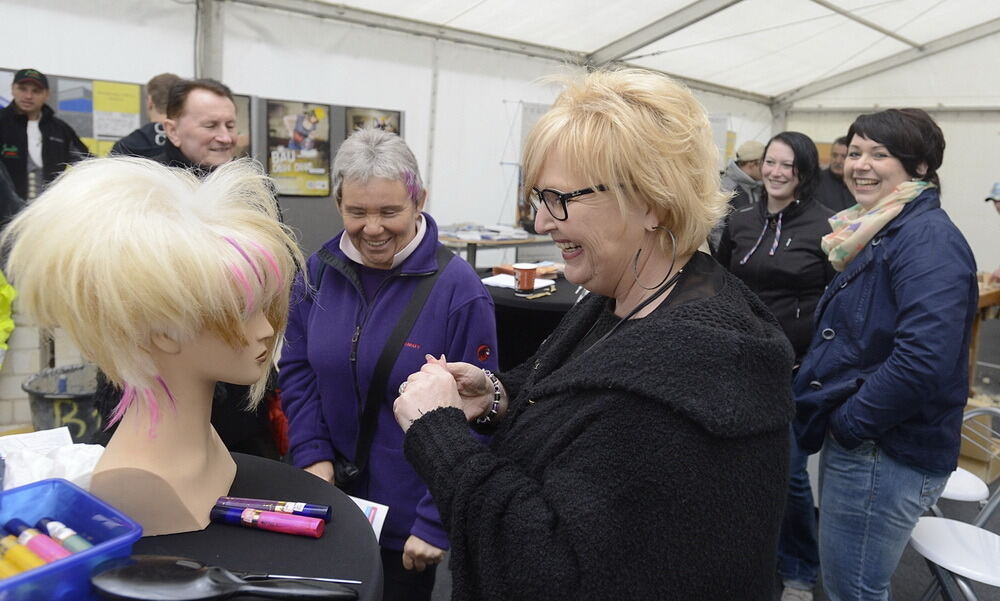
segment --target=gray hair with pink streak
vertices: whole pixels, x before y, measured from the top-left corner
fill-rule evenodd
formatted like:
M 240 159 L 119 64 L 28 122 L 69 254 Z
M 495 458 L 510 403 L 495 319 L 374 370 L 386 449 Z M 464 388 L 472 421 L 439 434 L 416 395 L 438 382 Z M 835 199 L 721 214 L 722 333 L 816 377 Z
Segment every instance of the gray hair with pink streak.
M 419 200 L 423 189 L 423 185 L 416 159 L 413 153 L 404 141 L 398 135 L 378 129 L 362 129 L 355 132 L 341 144 L 333 161 L 333 186 L 337 203 L 341 203 L 343 183 L 347 181 L 365 184 L 372 178 L 377 178 L 400 181 L 406 188 L 409 198 L 416 204 Z

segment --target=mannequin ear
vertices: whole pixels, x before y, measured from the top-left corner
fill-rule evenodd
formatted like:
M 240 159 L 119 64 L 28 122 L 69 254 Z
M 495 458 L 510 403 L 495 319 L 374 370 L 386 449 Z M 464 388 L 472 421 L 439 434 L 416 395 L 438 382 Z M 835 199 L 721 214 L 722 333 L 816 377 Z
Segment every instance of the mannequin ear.
M 928 171 L 928 167 L 926 162 L 922 162 L 917 165 L 916 169 L 918 176 L 922 178 L 926 176 Z
M 157 333 L 152 335 L 152 344 L 155 349 L 166 354 L 178 354 L 181 349 L 181 343 L 169 335 L 164 333 Z

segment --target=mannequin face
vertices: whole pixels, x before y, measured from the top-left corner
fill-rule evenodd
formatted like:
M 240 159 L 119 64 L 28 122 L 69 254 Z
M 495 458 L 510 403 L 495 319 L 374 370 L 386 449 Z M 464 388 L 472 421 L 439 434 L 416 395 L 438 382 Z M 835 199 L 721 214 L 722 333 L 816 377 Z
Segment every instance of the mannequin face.
M 192 340 L 179 343 L 171 340 L 163 341 L 161 336 L 154 343 L 182 373 L 189 374 L 193 378 L 214 382 L 222 382 L 239 385 L 252 385 L 260 379 L 264 370 L 268 369 L 268 357 L 274 329 L 259 308 L 245 322 L 244 336 L 249 343 L 241 348 L 235 348 L 213 331 L 205 330 Z

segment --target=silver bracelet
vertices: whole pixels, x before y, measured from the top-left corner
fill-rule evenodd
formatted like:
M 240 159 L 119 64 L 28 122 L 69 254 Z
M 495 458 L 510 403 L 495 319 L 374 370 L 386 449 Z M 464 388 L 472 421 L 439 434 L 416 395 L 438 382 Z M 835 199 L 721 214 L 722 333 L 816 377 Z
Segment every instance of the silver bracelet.
M 483 373 L 492 384 L 494 395 L 491 405 L 485 413 L 476 419 L 476 423 L 482 425 L 490 424 L 494 418 L 498 416 L 501 394 L 501 384 L 494 374 L 490 370 L 482 369 Z

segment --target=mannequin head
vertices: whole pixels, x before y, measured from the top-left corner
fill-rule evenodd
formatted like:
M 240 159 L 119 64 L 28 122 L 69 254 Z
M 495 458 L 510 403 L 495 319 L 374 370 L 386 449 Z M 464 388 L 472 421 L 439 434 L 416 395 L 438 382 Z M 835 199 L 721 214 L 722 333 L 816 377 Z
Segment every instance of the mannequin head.
M 266 351 L 263 366 L 270 363 L 285 325 L 290 284 L 302 256 L 286 228 L 280 224 L 270 182 L 255 163 L 245 159 L 224 165 L 202 180 L 185 171 L 134 158 L 111 158 L 83 161 L 64 173 L 36 200 L 13 220 L 1 239 L 8 251 L 7 272 L 19 290 L 19 307 L 33 315 L 40 327 L 63 327 L 87 359 L 97 364 L 125 392 L 111 419 L 114 423 L 136 399 L 147 404 L 154 421 L 159 409 L 154 395 L 161 391 L 173 399 L 157 367 L 156 357 L 173 346 L 190 346 L 205 336 L 215 335 L 232 349 Z M 251 388 L 251 407 L 261 398 L 269 371 L 264 367 Z M 261 326 L 257 317 L 262 315 L 269 326 Z

